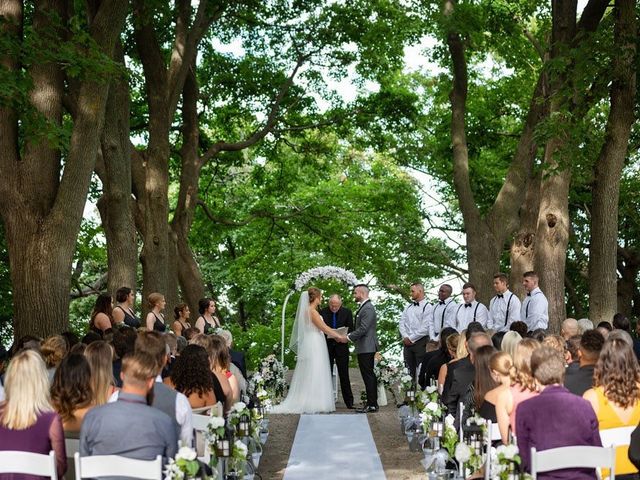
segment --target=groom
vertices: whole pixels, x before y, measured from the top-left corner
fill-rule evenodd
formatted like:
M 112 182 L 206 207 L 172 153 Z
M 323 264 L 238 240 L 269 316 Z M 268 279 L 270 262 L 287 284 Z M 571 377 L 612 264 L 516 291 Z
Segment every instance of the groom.
M 377 382 L 374 371 L 374 356 L 378 348 L 376 329 L 377 316 L 373 305 L 369 299 L 369 289 L 365 284 L 359 284 L 354 289 L 353 294 L 355 301 L 361 305 L 355 315 L 355 330 L 347 335 L 347 339 L 355 343 L 356 351 L 360 370 L 365 386 L 367 398 L 367 407 L 358 410 L 359 413 L 372 413 L 378 411 L 377 394 Z

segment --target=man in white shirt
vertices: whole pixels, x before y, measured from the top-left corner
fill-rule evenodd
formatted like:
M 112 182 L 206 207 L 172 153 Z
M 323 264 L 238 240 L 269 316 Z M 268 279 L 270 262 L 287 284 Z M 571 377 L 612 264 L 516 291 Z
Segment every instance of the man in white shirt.
M 499 332 L 505 332 L 509 331 L 511 323 L 520 320 L 520 315 L 521 303 L 517 296 L 508 289 L 508 279 L 505 273 L 498 273 L 494 275 L 493 284 L 496 295 L 490 300 L 489 311 L 489 324 L 487 328 L 492 328 Z
M 432 314 L 429 320 L 429 338 L 433 340 L 439 339 L 440 332 L 447 326 L 455 328 L 456 324 L 456 314 L 457 304 L 451 297 L 453 288 L 448 284 L 442 284 L 438 291 L 438 302 L 434 305 Z
M 539 277 L 534 271 L 529 271 L 524 273 L 522 283 L 527 293 L 527 295 L 522 303 L 521 310 L 521 319 L 527 324 L 529 332 L 539 329 L 547 329 L 549 317 L 548 314 L 548 302 L 545 296 L 538 286 Z
M 470 283 L 464 283 L 462 292 L 464 303 L 458 306 L 456 310 L 456 324 L 454 328 L 459 332 L 467 328 L 468 325 L 472 322 L 479 322 L 486 330 L 489 320 L 489 313 L 486 306 L 476 301 L 476 296 L 477 292 L 475 286 Z
M 428 340 L 429 330 L 429 320 L 432 315 L 432 307 L 427 301 L 425 297 L 423 284 L 418 283 L 413 283 L 410 289 L 411 302 L 405 309 L 401 317 L 399 324 L 400 333 L 403 340 L 404 352 L 404 360 L 412 378 L 415 378 L 417 365 L 419 365 L 426 353 L 426 344 Z

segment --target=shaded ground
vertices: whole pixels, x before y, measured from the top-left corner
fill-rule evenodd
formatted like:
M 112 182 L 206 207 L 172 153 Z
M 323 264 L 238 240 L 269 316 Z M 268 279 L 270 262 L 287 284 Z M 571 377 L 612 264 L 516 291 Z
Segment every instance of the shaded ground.
M 410 452 L 405 436 L 401 434 L 396 408 L 392 398 L 389 393 L 389 405 L 380 408 L 379 412 L 367 415 L 373 436 L 387 479 L 392 480 L 416 480 L 425 478 L 424 470 L 420 463 L 423 454 L 415 452 Z M 270 415 L 270 434 L 258 470 L 264 480 L 282 480 L 295 435 L 299 419 L 299 415 Z M 358 369 L 350 369 L 350 378 L 354 395 L 357 400 L 364 386 Z M 336 413 L 354 413 L 345 407 L 339 394 Z

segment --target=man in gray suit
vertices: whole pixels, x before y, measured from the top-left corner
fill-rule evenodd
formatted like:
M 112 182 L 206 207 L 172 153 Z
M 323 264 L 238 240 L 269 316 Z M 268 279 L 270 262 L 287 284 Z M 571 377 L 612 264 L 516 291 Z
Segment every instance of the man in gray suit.
M 377 338 L 376 329 L 377 315 L 374 307 L 369 298 L 369 290 L 366 285 L 360 284 L 355 287 L 353 292 L 354 300 L 360 304 L 360 306 L 355 315 L 355 330 L 347 335 L 347 339 L 355 343 L 356 351 L 360 370 L 365 386 L 367 397 L 367 406 L 357 411 L 361 413 L 370 413 L 378 411 L 377 394 L 377 382 L 374 370 L 374 356 L 379 347 Z

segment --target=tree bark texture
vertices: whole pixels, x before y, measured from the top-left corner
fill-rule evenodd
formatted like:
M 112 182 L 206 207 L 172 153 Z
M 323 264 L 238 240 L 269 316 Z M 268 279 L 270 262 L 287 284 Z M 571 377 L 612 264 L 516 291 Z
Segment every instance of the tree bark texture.
M 566 254 L 569 237 L 570 221 L 568 207 L 568 197 L 571 178 L 571 168 L 569 159 L 561 157 L 567 140 L 564 130 L 548 141 L 545 150 L 544 163 L 546 170 L 541 184 L 540 205 L 535 250 L 536 269 L 540 279 L 540 286 L 549 301 L 549 331 L 559 331 L 561 323 L 566 317 L 565 290 L 565 276 Z M 567 51 L 576 34 L 576 16 L 577 2 L 573 0 L 552 0 L 552 25 L 551 58 L 557 59 L 567 55 Z M 549 82 L 554 95 L 550 103 L 550 114 L 561 115 L 568 102 L 564 100 L 562 90 L 567 85 L 568 71 L 551 72 Z
M 5 225 L 9 254 L 14 305 L 14 333 L 17 339 L 26 334 L 47 335 L 63 331 L 67 324 L 72 261 L 92 173 L 94 169 L 109 83 L 84 80 L 77 83 L 75 116 L 64 168 L 61 174 L 61 151 L 43 138 L 27 135 L 22 156 L 17 149 L 20 124 L 29 120 L 21 119 L 19 111 L 3 105 L 0 115 L 0 173 L 5 180 L 0 197 L 0 211 Z M 33 64 L 27 72 L 32 82 L 29 101 L 36 112 L 53 127 L 61 124 L 64 78 L 60 65 L 53 63 Z M 90 34 L 105 54 L 111 56 L 115 43 L 123 25 L 127 7 L 127 0 L 114 0 L 100 4 L 89 28 Z M 52 16 L 62 18 L 68 6 L 64 0 L 35 2 L 32 34 L 42 41 L 51 42 L 51 25 L 47 22 Z M 22 2 L 10 0 L 0 3 L 0 15 L 10 20 L 1 27 L 18 42 L 22 41 Z M 17 60 L 9 55 L 2 57 L 3 66 L 13 73 L 20 67 Z
M 614 41 L 618 51 L 613 60 L 613 79 L 610 91 L 610 109 L 606 127 L 605 141 L 595 165 L 591 217 L 591 236 L 589 266 L 589 317 L 596 324 L 603 320 L 611 321 L 617 310 L 617 256 L 618 208 L 621 174 L 627 154 L 631 126 L 634 120 L 634 110 L 636 87 L 635 56 L 636 52 L 637 31 L 635 13 L 635 2 L 631 0 L 616 0 L 614 11 L 615 18 Z
M 125 286 L 136 290 L 136 273 L 138 261 L 136 232 L 133 217 L 132 204 L 131 156 L 130 149 L 129 126 L 130 111 L 129 106 L 130 93 L 125 79 L 114 79 L 111 84 L 105 112 L 105 123 L 101 137 L 102 167 L 96 169 L 102 182 L 103 194 L 97 204 L 101 217 L 106 239 L 108 266 L 108 275 L 107 290 L 114 298 L 118 288 Z M 122 46 L 118 44 L 114 59 L 124 65 Z
M 617 268 L 620 273 L 620 277 L 617 282 L 617 289 L 618 311 L 628 317 L 637 316 L 640 314 L 640 290 L 638 287 L 637 279 L 640 272 L 640 252 L 632 249 L 618 247 L 618 266 Z

